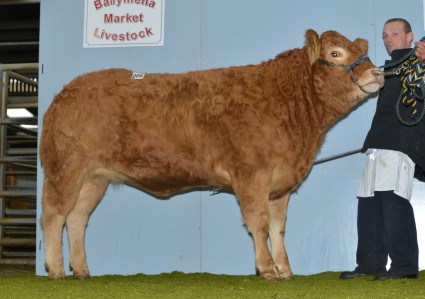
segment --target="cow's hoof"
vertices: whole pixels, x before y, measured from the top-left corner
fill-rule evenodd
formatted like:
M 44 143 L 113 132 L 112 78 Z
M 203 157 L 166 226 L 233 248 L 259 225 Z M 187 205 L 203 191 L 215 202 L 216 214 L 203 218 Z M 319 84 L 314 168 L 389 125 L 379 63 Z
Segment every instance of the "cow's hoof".
M 53 280 L 51 281 L 58 280 L 63 280 L 65 279 L 65 275 L 63 274 L 50 274 L 49 272 L 48 276 L 48 280 Z
M 264 273 L 260 275 L 261 278 L 265 280 L 273 281 L 276 280 L 276 275 L 268 273 Z
M 74 272 L 73 275 L 74 279 L 81 280 L 86 280 L 90 278 L 90 275 L 88 274 L 79 274 Z
M 293 274 L 289 274 L 284 275 L 279 275 L 277 278 L 277 280 L 281 280 L 279 281 L 286 280 L 294 280 L 294 278 Z

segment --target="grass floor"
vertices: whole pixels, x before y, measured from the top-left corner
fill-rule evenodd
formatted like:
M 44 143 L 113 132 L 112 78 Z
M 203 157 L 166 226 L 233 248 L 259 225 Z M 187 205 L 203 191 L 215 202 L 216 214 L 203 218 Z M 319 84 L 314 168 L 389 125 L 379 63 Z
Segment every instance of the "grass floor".
M 264 281 L 256 276 L 236 276 L 205 274 L 185 274 L 178 272 L 167 274 L 156 275 L 104 276 L 94 277 L 85 281 L 78 281 L 69 276 L 63 281 L 48 281 L 46 277 L 39 277 L 29 274 L 21 274 L 6 276 L 0 276 L 0 298 L 53 298 L 57 299 L 64 298 L 91 298 L 187 298 L 325 298 L 425 298 L 425 272 L 420 272 L 419 279 L 402 279 L 382 281 L 372 281 L 372 277 L 362 277 L 350 280 L 339 280 L 339 273 L 331 272 L 308 276 L 296 276 L 295 280 L 274 282 Z

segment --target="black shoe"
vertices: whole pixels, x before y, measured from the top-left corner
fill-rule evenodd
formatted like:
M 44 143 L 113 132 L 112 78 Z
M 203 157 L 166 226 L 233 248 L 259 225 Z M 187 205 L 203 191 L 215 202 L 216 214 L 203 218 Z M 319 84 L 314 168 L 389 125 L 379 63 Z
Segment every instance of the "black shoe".
M 368 275 L 368 274 L 360 272 L 356 269 L 353 271 L 346 271 L 341 273 L 339 277 L 341 279 L 350 279 L 362 276 Z
M 391 279 L 417 279 L 419 275 L 415 274 L 400 274 L 389 272 L 385 272 L 387 273 L 382 273 L 375 275 L 374 279 L 372 280 L 379 281 Z

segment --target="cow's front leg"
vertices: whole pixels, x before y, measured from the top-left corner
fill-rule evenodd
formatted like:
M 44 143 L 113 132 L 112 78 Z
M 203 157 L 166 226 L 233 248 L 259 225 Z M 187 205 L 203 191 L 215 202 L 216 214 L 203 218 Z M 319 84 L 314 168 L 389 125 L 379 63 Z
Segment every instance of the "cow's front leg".
M 264 211 L 256 211 L 252 213 L 244 213 L 244 220 L 248 230 L 252 235 L 255 250 L 256 268 L 261 278 L 268 280 L 276 280 L 278 277 L 277 269 L 275 265 L 269 250 L 267 242 L 267 230 L 269 219 L 268 212 Z
M 290 193 L 281 198 L 276 200 L 269 200 L 270 222 L 269 235 L 271 243 L 272 249 L 272 254 L 274 262 L 277 267 L 279 272 L 278 279 L 284 279 L 288 280 L 293 279 L 293 274 L 289 262 L 287 254 L 284 243 L 284 237 L 288 203 Z
M 256 268 L 261 278 L 268 280 L 275 280 L 278 276 L 277 270 L 272 257 L 267 243 L 269 226 L 270 224 L 268 201 L 269 193 L 268 195 L 269 185 L 265 179 L 257 175 L 257 179 L 250 180 L 245 177 L 244 179 L 244 183 L 239 184 L 235 183 L 234 188 L 235 193 L 239 201 L 242 212 L 245 225 L 252 236 L 254 244 L 256 264 Z

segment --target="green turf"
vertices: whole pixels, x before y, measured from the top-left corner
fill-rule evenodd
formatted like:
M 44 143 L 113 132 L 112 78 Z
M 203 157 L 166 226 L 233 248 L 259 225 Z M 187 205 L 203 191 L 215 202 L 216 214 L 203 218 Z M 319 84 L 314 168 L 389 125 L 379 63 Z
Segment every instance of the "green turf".
M 264 281 L 256 276 L 237 276 L 202 274 L 185 274 L 178 272 L 168 274 L 156 275 L 109 276 L 94 277 L 85 281 L 78 281 L 69 276 L 63 281 L 48 281 L 46 277 L 39 277 L 27 274 L 8 276 L 0 276 L 0 298 L 74 298 L 196 298 L 425 298 L 425 272 L 421 272 L 418 279 L 402 279 L 382 281 L 372 281 L 372 277 L 362 277 L 350 280 L 339 280 L 339 273 L 331 272 L 308 276 L 297 276 L 291 281 Z

